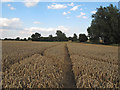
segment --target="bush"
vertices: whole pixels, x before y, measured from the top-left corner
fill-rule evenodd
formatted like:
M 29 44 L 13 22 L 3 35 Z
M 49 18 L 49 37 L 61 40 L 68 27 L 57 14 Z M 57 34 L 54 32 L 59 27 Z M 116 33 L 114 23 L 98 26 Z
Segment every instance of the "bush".
M 86 35 L 84 34 L 79 34 L 79 41 L 82 42 L 86 42 L 88 39 Z

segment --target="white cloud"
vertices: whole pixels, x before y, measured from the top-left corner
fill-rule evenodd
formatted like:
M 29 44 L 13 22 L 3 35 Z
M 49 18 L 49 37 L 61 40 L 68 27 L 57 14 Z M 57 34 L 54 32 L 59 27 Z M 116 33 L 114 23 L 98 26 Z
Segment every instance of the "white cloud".
M 11 10 L 15 10 L 17 8 L 11 7 L 10 8 Z
M 6 5 L 9 7 L 12 5 L 10 4 Z
M 46 36 L 51 35 L 49 34 L 55 35 L 55 34 L 57 30 L 61 30 L 63 32 L 67 33 L 69 29 L 69 28 L 62 26 L 59 26 L 55 27 L 46 28 L 42 27 L 32 27 L 26 28 L 18 33 L 21 35 L 26 36 L 27 36 L 27 37 L 36 32 L 43 34 L 42 35 L 42 36 Z
M 87 17 L 86 15 L 85 17 L 86 13 L 80 12 L 80 15 L 79 15 L 75 17 L 80 18 L 87 19 Z
M 6 5 L 12 10 L 13 10 L 17 9 L 11 6 L 13 5 L 10 4 Z
M 67 15 L 67 13 L 65 12 L 63 12 L 63 15 Z
M 36 31 L 48 32 L 53 31 L 53 28 L 47 28 L 35 27 L 29 27 L 31 28 L 26 28 L 23 30 L 28 30 L 33 32 Z
M 5 31 L 9 31 L 8 30 L 0 29 L 0 34 Z
M 26 35 L 30 34 L 29 35 L 33 33 L 38 32 L 45 34 L 46 32 L 46 34 L 49 33 L 55 33 L 57 29 L 58 30 L 61 30 L 63 32 L 67 32 L 69 29 L 67 27 L 61 26 L 46 28 L 42 27 L 32 27 L 24 28 L 20 19 L 18 18 L 10 18 L 12 19 L 4 18 L 0 18 L 0 32 L 4 32 L 5 36 L 6 35 L 8 34 L 5 34 L 6 31 L 7 33 L 7 31 L 11 33 L 11 32 L 15 31 L 14 32 L 18 33 L 22 34 L 21 33 Z M 39 22 L 35 22 L 33 23 L 37 23 Z
M 53 32 L 53 33 L 57 31 L 55 30 L 61 30 L 63 32 L 67 32 L 69 29 L 63 26 L 58 26 L 55 28 L 46 28 L 38 27 L 34 27 L 26 28 L 22 31 L 19 33 L 26 34 L 24 33 L 29 34 L 31 34 L 36 32 L 45 33 Z
M 94 14 L 98 11 L 91 11 L 92 14 Z
M 17 30 L 22 28 L 22 23 L 20 19 L 18 18 L 14 18 L 10 19 L 6 18 L 0 18 L 0 23 L 1 21 L 0 26 L 1 29 L 6 29 Z
M 63 12 L 63 15 L 66 15 L 72 13 L 68 11 L 69 12 Z
M 69 10 L 73 11 L 76 11 L 77 10 L 79 6 L 75 6 Z
M 36 32 L 42 33 L 42 35 L 47 35 L 53 33 L 57 32 L 55 31 L 57 30 L 61 30 L 63 32 L 67 32 L 69 29 L 67 27 L 61 26 L 46 28 L 42 27 L 28 27 L 24 28 L 20 19 L 21 18 L 9 18 L 11 19 L 7 18 L 0 18 L 0 33 L 3 33 L 3 37 L 16 37 L 16 35 L 22 36 L 22 37 L 30 35 Z M 37 21 L 33 22 L 37 24 L 38 22 Z
M 63 32 L 67 32 L 69 29 L 63 26 L 58 26 L 55 31 L 57 30 L 61 30 Z
M 81 17 L 84 19 L 85 19 L 89 18 L 86 16 Z
M 32 7 L 38 4 L 40 0 L 25 0 L 24 5 L 27 7 Z
M 32 23 L 36 24 L 40 24 L 40 22 L 36 21 Z
M 70 3 L 72 4 L 68 4 L 68 6 L 74 6 L 74 3 Z
M 87 14 L 84 14 L 86 13 L 80 12 L 80 14 L 81 15 L 75 16 L 79 18 Z
M 85 13 L 81 12 L 80 14 L 83 16 L 83 15 L 87 15 Z
M 62 9 L 67 8 L 67 6 L 63 4 L 53 4 L 50 6 L 48 6 L 48 9 Z

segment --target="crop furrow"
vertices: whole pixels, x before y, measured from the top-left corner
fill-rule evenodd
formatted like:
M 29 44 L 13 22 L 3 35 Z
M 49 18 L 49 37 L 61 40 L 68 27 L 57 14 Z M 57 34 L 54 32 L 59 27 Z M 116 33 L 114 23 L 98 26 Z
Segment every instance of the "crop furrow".
M 76 88 L 76 83 L 74 74 L 73 69 L 72 60 L 71 62 L 70 55 L 68 49 L 67 44 L 65 44 L 65 55 L 64 59 L 67 67 L 66 68 L 66 73 L 67 75 L 66 80 L 68 80 L 68 84 L 69 86 L 67 87 Z

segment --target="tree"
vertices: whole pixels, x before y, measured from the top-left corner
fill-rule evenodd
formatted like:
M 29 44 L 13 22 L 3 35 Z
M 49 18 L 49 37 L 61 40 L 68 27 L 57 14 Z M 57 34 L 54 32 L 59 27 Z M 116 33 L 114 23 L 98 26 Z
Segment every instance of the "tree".
M 20 39 L 20 37 L 17 37 L 16 40 L 19 41 Z
M 105 44 L 118 43 L 119 43 L 119 38 L 120 34 L 118 28 L 118 23 L 119 15 L 120 15 L 119 11 L 116 6 L 114 7 L 111 3 L 110 6 L 106 7 L 99 6 L 101 7 L 99 8 L 97 8 L 97 12 L 94 14 L 92 16 L 93 19 L 90 27 L 88 27 L 87 32 L 88 30 L 88 34 L 89 36 L 92 41 L 99 41 L 99 37 L 100 38 L 104 41 Z
M 4 40 L 9 40 L 6 38 L 4 38 Z
M 30 36 L 29 38 L 28 36 L 28 40 L 31 40 Z
M 97 27 L 96 27 L 92 25 L 90 26 L 92 27 L 88 27 L 87 32 L 88 32 L 88 36 L 91 42 L 98 43 L 99 43 L 99 37 Z
M 68 37 L 68 40 L 72 40 L 73 38 L 72 37 Z
M 82 42 L 86 42 L 88 39 L 86 35 L 84 34 L 79 34 L 79 41 Z
M 27 41 L 27 39 L 25 38 L 22 40 Z
M 73 41 L 77 41 L 77 36 L 74 32 L 73 39 Z
M 39 41 L 41 36 L 41 34 L 37 33 L 33 34 L 31 36 L 32 41 Z
M 49 41 L 53 41 L 53 36 L 51 35 L 49 35 Z
M 61 32 L 63 31 L 57 30 L 56 34 L 57 36 L 57 40 L 60 41 L 66 41 L 67 39 L 66 35 L 63 33 Z

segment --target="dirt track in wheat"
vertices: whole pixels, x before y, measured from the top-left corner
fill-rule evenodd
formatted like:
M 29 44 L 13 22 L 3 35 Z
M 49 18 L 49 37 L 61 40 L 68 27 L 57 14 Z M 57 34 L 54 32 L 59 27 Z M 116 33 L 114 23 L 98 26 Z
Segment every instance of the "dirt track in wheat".
M 118 88 L 120 84 L 118 69 L 119 64 L 118 63 L 118 47 L 110 46 L 94 45 L 77 43 L 59 42 L 27 42 L 3 41 L 2 46 L 2 87 L 5 88 L 92 88 L 96 87 L 103 88 Z

